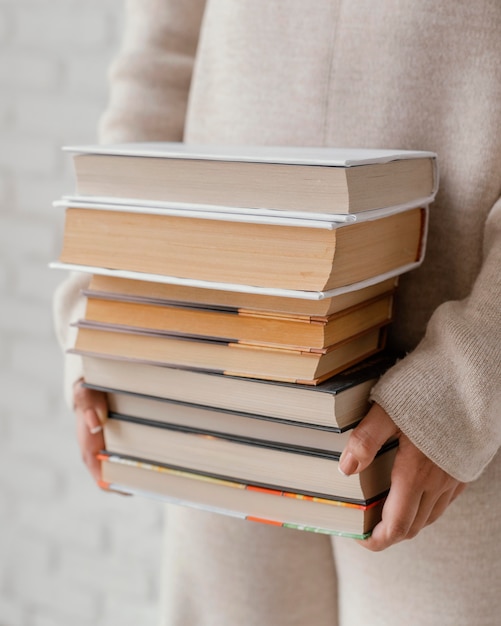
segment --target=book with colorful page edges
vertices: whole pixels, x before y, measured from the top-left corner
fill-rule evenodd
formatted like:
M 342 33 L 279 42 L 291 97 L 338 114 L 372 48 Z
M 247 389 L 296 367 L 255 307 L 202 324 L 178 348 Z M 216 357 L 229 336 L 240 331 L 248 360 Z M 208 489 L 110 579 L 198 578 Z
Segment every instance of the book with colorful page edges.
M 385 493 L 369 504 L 362 505 L 334 499 L 321 498 L 302 493 L 267 488 L 235 481 L 219 479 L 208 474 L 184 471 L 165 465 L 143 461 L 125 456 L 103 452 L 99 456 L 102 468 L 101 487 L 108 490 L 157 499 L 178 505 L 187 506 L 251 521 L 312 532 L 363 539 L 369 537 L 373 528 L 380 519 L 385 497 Z

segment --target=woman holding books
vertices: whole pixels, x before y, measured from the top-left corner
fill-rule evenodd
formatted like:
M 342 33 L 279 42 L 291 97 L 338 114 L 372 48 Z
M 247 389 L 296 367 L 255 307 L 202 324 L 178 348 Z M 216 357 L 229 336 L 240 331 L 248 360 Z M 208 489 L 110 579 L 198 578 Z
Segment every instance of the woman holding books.
M 176 507 L 167 512 L 163 624 L 375 625 L 497 625 L 501 611 L 501 545 L 496 539 L 501 511 L 498 493 L 501 479 L 500 428 L 501 332 L 501 63 L 501 5 L 494 0 L 442 2 L 398 0 L 376 3 L 327 0 L 308 7 L 300 0 L 287 2 L 203 0 L 130 0 L 124 45 L 111 70 L 111 103 L 101 122 L 102 142 L 152 141 L 425 149 L 438 152 L 442 185 L 431 211 L 427 257 L 420 268 L 402 278 L 390 343 L 409 354 L 385 375 L 372 391 L 373 408 L 355 431 L 340 464 L 345 474 L 361 471 L 387 437 L 397 433 L 400 443 L 382 521 L 364 543 L 257 525 Z M 98 414 L 106 409 L 103 396 L 75 385 L 75 403 L 81 446 L 94 477 L 100 473 L 92 454 L 102 446 Z M 69 345 L 69 322 L 79 316 L 81 277 L 72 277 L 59 291 L 56 306 L 61 341 Z M 81 376 L 77 358 L 67 366 L 67 389 Z

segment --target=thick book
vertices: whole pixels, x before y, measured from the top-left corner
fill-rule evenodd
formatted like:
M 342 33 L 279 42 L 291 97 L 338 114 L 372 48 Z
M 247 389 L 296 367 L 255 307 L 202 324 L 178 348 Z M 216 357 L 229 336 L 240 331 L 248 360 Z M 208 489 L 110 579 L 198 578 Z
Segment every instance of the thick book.
M 264 488 L 256 485 L 220 479 L 204 474 L 197 474 L 139 460 L 124 456 L 102 453 L 99 457 L 101 461 L 102 473 L 101 488 L 149 498 L 160 499 L 176 505 L 187 506 L 246 520 L 294 529 L 361 539 L 367 538 L 381 517 L 384 497 L 365 505 L 307 495 L 303 493 Z
M 371 219 L 345 223 L 305 220 L 269 219 L 246 216 L 242 219 L 214 214 L 198 217 L 174 214 L 168 211 L 152 213 L 143 207 L 88 205 L 66 207 L 63 243 L 59 261 L 69 267 L 96 273 L 93 268 L 139 273 L 146 281 L 151 276 L 163 276 L 165 282 L 173 282 L 172 278 L 183 281 L 202 281 L 207 285 L 224 284 L 234 290 L 241 290 L 238 285 L 248 285 L 254 288 L 310 292 L 326 292 L 351 286 L 364 287 L 364 281 L 378 282 L 407 271 L 419 265 L 423 257 L 426 238 L 427 208 L 415 208 L 388 214 L 371 215 Z
M 245 441 L 230 434 L 215 434 L 211 432 L 188 432 L 168 424 L 151 421 L 147 423 L 113 414 L 103 424 L 105 447 L 108 454 L 118 454 L 191 472 L 209 474 L 218 478 L 234 480 L 275 489 L 298 491 L 313 495 L 366 504 L 378 498 L 389 489 L 391 472 L 397 445 L 396 440 L 383 447 L 369 466 L 360 473 L 349 476 L 342 475 L 338 470 L 340 454 L 321 450 L 288 447 L 249 439 Z
M 150 331 L 127 331 L 103 324 L 94 324 L 81 319 L 77 324 L 78 332 L 74 350 L 82 353 L 142 361 L 153 364 L 204 370 L 255 378 L 277 380 L 307 384 L 316 384 L 383 349 L 386 335 L 385 328 L 375 328 L 347 340 L 322 349 L 292 349 L 280 347 L 177 336 L 171 336 Z
M 369 407 L 369 392 L 380 376 L 395 363 L 396 359 L 393 354 L 380 354 L 344 371 L 316 386 L 306 386 L 288 383 L 237 377 L 214 373 L 158 366 L 141 362 L 82 354 L 85 382 L 94 386 L 200 405 L 241 413 L 256 414 L 294 423 L 314 425 L 340 431 L 350 428 L 364 416 Z
M 219 339 L 236 342 L 303 347 L 324 348 L 348 339 L 377 326 L 381 326 L 391 321 L 393 308 L 393 292 L 384 294 L 329 316 L 312 316 L 271 313 L 263 311 L 235 309 L 223 310 L 168 303 L 139 302 L 124 295 L 104 296 L 99 292 L 85 290 L 86 302 L 85 320 L 99 324 L 113 325 L 125 330 L 149 330 L 162 333 L 205 338 Z
M 207 308 L 238 313 L 258 311 L 263 313 L 327 317 L 356 306 L 395 290 L 398 285 L 398 277 L 393 277 L 359 289 L 316 300 L 213 289 L 126 278 L 103 274 L 94 274 L 91 278 L 88 292 L 107 299 L 125 299 L 132 302 L 160 305 L 187 306 L 191 308 Z
M 286 448 L 310 450 L 321 450 L 327 453 L 341 453 L 347 443 L 351 430 L 342 430 L 317 426 L 260 415 L 226 410 L 224 409 L 171 400 L 85 384 L 88 388 L 104 391 L 107 397 L 109 415 L 116 418 L 143 423 L 164 424 L 171 428 L 186 432 L 230 436 L 238 440 L 262 442 Z
M 295 214 L 348 214 L 389 207 L 402 207 L 430 202 L 434 197 L 437 187 L 436 155 L 432 152 L 416 151 L 311 147 L 225 146 L 158 142 L 100 146 L 96 145 L 67 147 L 73 154 L 77 193 L 82 196 L 102 198 L 121 198 L 180 205 L 201 209 L 205 207 L 241 211 L 280 211 Z

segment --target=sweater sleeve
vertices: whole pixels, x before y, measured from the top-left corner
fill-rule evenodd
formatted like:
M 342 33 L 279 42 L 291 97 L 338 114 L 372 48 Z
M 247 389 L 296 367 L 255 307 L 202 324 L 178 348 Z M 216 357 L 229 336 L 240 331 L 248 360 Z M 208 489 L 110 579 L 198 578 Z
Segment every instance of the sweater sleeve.
M 456 479 L 467 482 L 477 478 L 501 446 L 501 198 L 490 211 L 484 230 L 483 264 L 469 296 L 463 300 L 447 302 L 438 307 L 430 319 L 425 336 L 416 349 L 383 376 L 372 391 L 371 399 L 382 406 L 398 426 L 422 452 Z
M 99 132 L 101 143 L 113 143 L 143 141 L 182 141 L 189 92 L 205 0 L 128 0 L 127 5 L 123 42 L 119 53 L 110 67 L 109 76 L 111 87 L 109 105 L 100 121 Z
M 90 278 L 88 274 L 73 272 L 56 288 L 53 300 L 53 313 L 56 336 L 61 347 L 65 351 L 64 364 L 64 397 L 68 406 L 72 408 L 73 400 L 72 388 L 75 382 L 83 377 L 82 359 L 76 355 L 66 353 L 67 350 L 73 347 L 76 339 L 76 329 L 71 324 L 84 316 L 85 308 L 85 300 L 80 291 L 88 285 Z
M 111 143 L 139 141 L 182 141 L 190 83 L 205 0 L 129 0 L 127 4 L 124 35 L 121 48 L 109 71 L 110 87 L 109 104 L 100 121 L 99 128 L 99 143 Z M 70 325 L 83 316 L 85 311 L 85 300 L 80 291 L 89 284 L 90 276 L 85 274 L 71 273 L 60 285 L 55 293 L 53 304 L 55 330 L 59 343 L 64 350 L 71 348 L 76 338 L 76 330 Z M 83 375 L 82 360 L 77 355 L 66 354 L 64 370 L 64 392 L 67 405 L 72 406 L 72 386 Z

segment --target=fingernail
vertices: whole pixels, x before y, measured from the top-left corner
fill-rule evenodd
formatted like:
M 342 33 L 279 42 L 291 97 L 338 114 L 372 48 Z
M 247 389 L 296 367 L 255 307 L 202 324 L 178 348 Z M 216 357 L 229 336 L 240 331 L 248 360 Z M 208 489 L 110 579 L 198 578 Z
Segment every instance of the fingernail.
M 349 452 L 345 452 L 347 453 L 343 454 L 338 465 L 339 472 L 345 476 L 349 476 L 357 471 L 359 464 L 358 460 Z
M 100 425 L 90 428 L 90 433 L 92 434 L 96 434 L 102 431 L 103 429 L 101 425 Z

